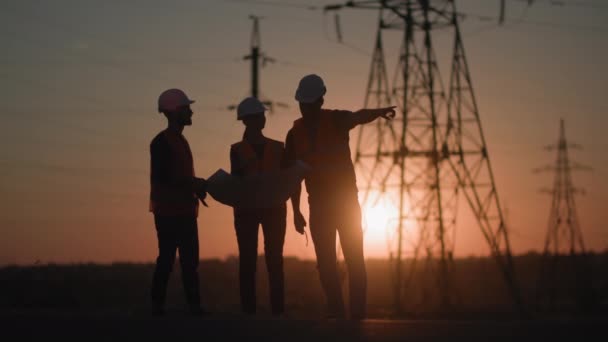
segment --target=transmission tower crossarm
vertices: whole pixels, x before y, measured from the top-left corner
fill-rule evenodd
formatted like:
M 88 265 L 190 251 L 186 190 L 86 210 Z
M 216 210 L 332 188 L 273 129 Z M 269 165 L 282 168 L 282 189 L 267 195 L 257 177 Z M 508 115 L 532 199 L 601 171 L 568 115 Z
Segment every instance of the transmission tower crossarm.
M 578 163 L 579 162 L 570 162 L 570 169 L 573 170 L 589 171 L 593 171 L 593 168 L 590 167 L 586 165 Z
M 324 12 L 339 10 L 345 8 L 351 8 L 372 9 L 376 9 L 387 8 L 381 3 L 385 3 L 387 1 L 377 0 L 362 0 L 358 1 L 347 1 L 341 4 L 333 4 L 324 6 Z
M 574 149 L 581 150 L 583 149 L 581 145 L 574 143 L 566 143 L 560 144 L 562 143 L 558 143 L 556 144 L 548 145 L 543 148 L 548 151 L 552 151 L 557 150 L 561 148 Z

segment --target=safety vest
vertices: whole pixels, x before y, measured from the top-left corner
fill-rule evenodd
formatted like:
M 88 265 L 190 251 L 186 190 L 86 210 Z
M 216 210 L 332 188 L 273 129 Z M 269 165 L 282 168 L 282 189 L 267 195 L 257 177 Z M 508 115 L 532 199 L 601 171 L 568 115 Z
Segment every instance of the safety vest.
M 349 142 L 349 130 L 341 130 L 336 127 L 333 111 L 322 110 L 319 117 L 316 132 L 311 132 L 306 125 L 303 118 L 293 121 L 292 136 L 295 149 L 296 158 L 308 164 L 311 168 L 305 179 L 306 187 L 309 193 L 313 197 L 320 193 L 327 194 L 337 187 L 342 191 L 344 186 L 356 190 L 356 179 L 353 165 L 351 160 Z
M 157 215 L 168 216 L 198 216 L 198 199 L 191 189 L 179 187 L 169 184 L 160 184 L 151 182 L 150 205 L 150 211 Z M 181 179 L 186 179 L 194 177 L 194 173 L 193 160 L 190 148 L 184 137 L 165 130 L 161 133 L 169 145 L 171 157 L 169 165 L 170 183 L 176 182 Z
M 283 143 L 265 137 L 264 151 L 262 159 L 258 159 L 257 155 L 252 145 L 246 140 L 233 144 L 231 147 L 238 158 L 238 165 L 242 168 L 243 172 L 246 176 L 276 171 L 280 170 L 281 166 L 281 161 L 284 149 Z

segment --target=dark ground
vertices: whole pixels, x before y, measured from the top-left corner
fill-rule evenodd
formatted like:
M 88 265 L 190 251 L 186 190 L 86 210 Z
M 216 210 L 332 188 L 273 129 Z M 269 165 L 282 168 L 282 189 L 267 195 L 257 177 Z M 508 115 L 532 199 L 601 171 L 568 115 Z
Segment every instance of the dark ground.
M 247 318 L 233 314 L 214 314 L 204 317 L 192 317 L 175 312 L 163 317 L 154 317 L 144 314 L 84 313 L 53 311 L 5 311 L 0 314 L 0 324 L 3 336 L 15 336 L 8 340 L 82 341 L 220 341 L 394 341 L 462 341 L 608 341 L 608 320 L 599 318 L 587 319 L 520 320 L 365 320 L 360 322 L 346 321 L 258 318 Z
M 149 287 L 154 266 L 150 264 L 117 263 L 108 265 L 92 264 L 9 266 L 0 268 L 0 335 L 3 341 L 42 340 L 116 341 L 121 340 L 140 341 L 175 340 L 209 341 L 386 341 L 552 341 L 557 340 L 586 341 L 608 341 L 608 252 L 594 256 L 593 267 L 596 310 L 592 314 L 577 312 L 572 298 L 561 297 L 557 303 L 557 310 L 551 313 L 535 313 L 533 303 L 539 269 L 539 254 L 531 254 L 515 257 L 515 264 L 525 305 L 532 314 L 525 320 L 516 314 L 512 301 L 494 261 L 488 258 L 463 258 L 455 261 L 453 305 L 448 312 L 439 310 L 435 278 L 422 268 L 414 274 L 411 285 L 403 291 L 403 315 L 393 316 L 391 269 L 387 260 L 368 260 L 368 309 L 369 319 L 361 322 L 324 320 L 324 299 L 314 261 L 285 259 L 286 305 L 289 318 L 274 319 L 268 316 L 268 287 L 263 258 L 258 261 L 258 292 L 259 315 L 256 319 L 239 315 L 238 288 L 238 264 L 235 258 L 224 260 L 202 260 L 200 266 L 201 290 L 204 306 L 213 313 L 204 317 L 191 317 L 182 312 L 185 307 L 178 266 L 172 275 L 169 287 L 166 317 L 152 317 L 149 313 Z M 565 285 L 575 278 L 559 270 L 559 283 Z M 410 264 L 406 262 L 405 268 L 410 269 Z
M 112 310 L 116 312 L 135 312 L 148 310 L 150 304 L 149 293 L 154 264 L 115 263 L 111 264 L 43 264 L 27 266 L 12 266 L 0 267 L 0 310 L 28 309 L 75 310 L 92 312 Z M 453 274 L 450 281 L 453 290 L 451 294 L 454 316 L 459 318 L 500 317 L 510 316 L 514 309 L 513 302 L 502 275 L 492 258 L 461 258 L 455 260 Z M 314 261 L 285 258 L 285 297 L 287 311 L 295 317 L 302 319 L 315 319 L 324 315 L 325 302 Z M 199 270 L 201 295 L 205 308 L 214 312 L 239 313 L 238 261 L 235 257 L 224 260 L 201 260 Z M 441 309 L 436 274 L 428 271 L 420 262 L 408 285 L 404 284 L 402 295 L 402 310 L 408 314 L 399 318 L 438 318 Z M 368 316 L 379 319 L 393 318 L 393 270 L 388 260 L 366 260 L 368 277 Z M 536 296 L 540 257 L 537 253 L 514 257 L 518 281 L 524 303 L 533 311 Z M 593 256 L 593 291 L 596 295 L 593 300 L 604 315 L 608 313 L 608 252 Z M 258 307 L 260 313 L 268 313 L 268 285 L 264 259 L 261 255 L 258 261 L 257 283 Z M 169 309 L 179 309 L 185 305 L 178 265 L 176 266 L 170 280 L 167 304 Z M 577 309 L 569 292 L 562 292 L 556 303 L 556 310 L 567 315 Z M 558 268 L 555 281 L 564 291 L 572 287 L 577 276 Z M 345 266 L 341 264 L 341 274 L 346 290 L 347 278 Z M 407 260 L 404 264 L 404 275 L 414 268 Z

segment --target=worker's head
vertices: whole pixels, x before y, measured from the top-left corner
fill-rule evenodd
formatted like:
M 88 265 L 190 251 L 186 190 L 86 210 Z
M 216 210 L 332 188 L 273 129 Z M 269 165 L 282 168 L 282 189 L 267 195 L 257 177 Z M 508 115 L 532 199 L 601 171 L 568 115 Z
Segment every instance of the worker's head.
M 300 81 L 294 97 L 299 103 L 300 110 L 303 116 L 313 115 L 319 112 L 324 102 L 324 97 L 326 90 L 323 79 L 315 74 L 311 74 L 303 77 Z
M 266 107 L 255 97 L 247 97 L 238 104 L 237 111 L 237 120 L 241 120 L 248 129 L 253 129 L 262 130 L 265 126 L 266 119 L 265 116 Z
M 162 113 L 165 115 L 169 122 L 183 126 L 192 125 L 192 116 L 193 112 L 190 107 L 190 104 L 194 103 L 195 101 L 189 99 L 182 90 L 173 88 L 165 91 L 159 96 L 158 103 L 158 112 Z
M 316 101 L 310 103 L 304 102 L 299 102 L 299 105 L 300 111 L 303 117 L 311 117 L 318 114 L 320 111 L 324 103 L 324 97 L 319 97 L 319 98 L 315 100 Z
M 249 129 L 258 130 L 263 130 L 265 126 L 266 120 L 264 113 L 261 113 L 257 115 L 252 115 L 247 117 L 242 120 L 244 125 Z

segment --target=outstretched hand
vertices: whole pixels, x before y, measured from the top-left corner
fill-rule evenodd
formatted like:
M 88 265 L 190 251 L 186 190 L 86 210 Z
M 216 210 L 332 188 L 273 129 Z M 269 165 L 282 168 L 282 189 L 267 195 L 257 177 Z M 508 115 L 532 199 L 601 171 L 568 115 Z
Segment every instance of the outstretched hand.
M 389 107 L 388 107 L 377 109 L 382 112 L 381 113 L 380 116 L 385 119 L 387 120 L 391 120 L 395 118 L 396 114 L 395 108 L 397 107 L 395 106 L 391 106 Z

